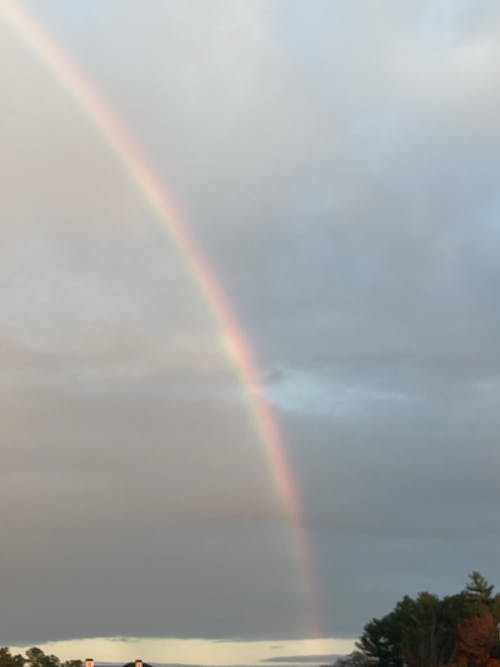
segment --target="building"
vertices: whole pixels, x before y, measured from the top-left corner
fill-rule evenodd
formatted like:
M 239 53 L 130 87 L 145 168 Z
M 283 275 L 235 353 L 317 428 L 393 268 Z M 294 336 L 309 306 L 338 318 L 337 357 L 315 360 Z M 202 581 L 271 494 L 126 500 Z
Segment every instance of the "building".
M 153 667 L 148 663 L 143 662 L 142 659 L 138 659 L 133 662 L 126 663 L 123 667 Z M 105 667 L 102 665 L 96 664 L 93 658 L 86 658 L 84 663 L 86 667 Z

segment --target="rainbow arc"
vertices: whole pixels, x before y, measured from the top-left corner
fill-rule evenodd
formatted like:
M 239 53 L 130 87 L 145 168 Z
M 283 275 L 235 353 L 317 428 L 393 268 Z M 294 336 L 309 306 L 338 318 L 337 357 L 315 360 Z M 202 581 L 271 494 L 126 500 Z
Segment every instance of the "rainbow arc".
M 285 442 L 276 417 L 271 407 L 258 391 L 262 378 L 252 346 L 240 324 L 216 274 L 201 246 L 194 236 L 168 190 L 157 175 L 151 164 L 108 103 L 73 62 L 66 52 L 35 18 L 19 2 L 5 1 L 0 4 L 0 16 L 46 67 L 87 116 L 122 166 L 127 170 L 131 180 L 141 193 L 154 213 L 156 219 L 166 230 L 178 249 L 219 330 L 226 353 L 245 390 L 257 433 L 265 449 L 276 491 L 292 527 L 293 543 L 302 573 L 304 594 L 308 594 L 310 611 L 314 617 L 317 613 L 318 598 L 311 552 L 305 528 L 303 504 L 287 452 Z M 317 618 L 310 618 L 308 623 L 310 636 L 322 636 Z

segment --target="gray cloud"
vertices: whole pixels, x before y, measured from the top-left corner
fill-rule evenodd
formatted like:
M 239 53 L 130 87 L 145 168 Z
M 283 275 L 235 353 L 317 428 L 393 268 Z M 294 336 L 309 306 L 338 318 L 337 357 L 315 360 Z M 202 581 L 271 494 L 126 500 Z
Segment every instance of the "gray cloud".
M 448 593 L 461 587 L 468 571 L 479 569 L 498 582 L 496 554 L 498 393 L 500 376 L 497 241 L 499 122 L 496 76 L 500 12 L 491 2 L 398 3 L 324 2 L 151 2 L 147 13 L 136 2 L 74 3 L 46 0 L 29 5 L 112 103 L 172 191 L 209 256 L 260 359 L 264 383 L 258 390 L 276 408 L 305 502 L 309 537 L 316 555 L 326 630 L 334 636 L 354 636 L 371 616 L 383 613 L 399 596 L 426 588 Z M 270 482 L 265 455 L 215 327 L 177 251 L 83 113 L 17 36 L 3 25 L 1 134 L 2 206 L 0 262 L 3 455 L 0 518 L 8 539 L 0 557 L 9 579 L 1 588 L 10 614 L 3 631 L 8 642 L 98 634 L 233 637 L 299 637 L 307 621 L 286 518 Z

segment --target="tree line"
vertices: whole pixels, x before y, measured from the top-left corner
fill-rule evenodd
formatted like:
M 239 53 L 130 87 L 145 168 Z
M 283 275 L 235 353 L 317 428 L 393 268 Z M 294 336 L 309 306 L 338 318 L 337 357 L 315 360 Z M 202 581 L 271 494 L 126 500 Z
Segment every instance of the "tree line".
M 346 665 L 388 667 L 500 667 L 500 594 L 493 594 L 494 587 L 478 572 L 472 572 L 464 589 L 459 593 L 441 598 L 428 592 L 422 592 L 414 598 L 406 596 L 398 602 L 391 612 L 380 618 L 375 618 L 365 625 L 363 633 L 356 645 L 359 651 L 335 664 Z
M 83 667 L 83 662 L 80 660 L 75 660 L 61 661 L 56 655 L 47 655 L 39 647 L 33 647 L 25 651 L 25 654 L 12 654 L 8 647 L 0 647 L 0 667 Z
M 500 594 L 493 594 L 494 588 L 479 572 L 472 572 L 464 589 L 456 594 L 443 597 L 427 592 L 421 592 L 414 598 L 406 596 L 396 604 L 393 610 L 381 618 L 374 618 L 364 626 L 362 635 L 356 645 L 358 650 L 351 655 L 336 662 L 336 666 L 377 667 L 500 667 Z M 12 654 L 7 646 L 0 649 L 0 667 L 83 667 L 82 660 L 71 660 L 63 662 L 55 655 L 47 655 L 38 647 L 29 648 L 24 654 Z

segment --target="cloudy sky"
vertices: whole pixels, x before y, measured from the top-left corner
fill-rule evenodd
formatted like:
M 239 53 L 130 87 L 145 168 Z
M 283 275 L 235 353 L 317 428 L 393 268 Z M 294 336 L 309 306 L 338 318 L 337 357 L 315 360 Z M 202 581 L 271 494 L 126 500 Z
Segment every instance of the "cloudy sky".
M 21 3 L 128 130 L 203 249 L 259 361 L 263 384 L 255 388 L 280 423 L 306 516 L 305 536 L 312 554 L 308 579 L 295 545 L 290 512 L 277 490 L 268 451 L 255 425 L 248 397 L 222 342 L 221 331 L 175 242 L 90 116 L 26 35 L 8 20 L 6 9 L 17 0 L 0 2 L 0 160 L 1 434 L 0 503 L 2 598 L 1 644 L 20 645 L 53 641 L 66 657 L 135 658 L 139 642 L 145 658 L 167 662 L 251 663 L 273 657 L 343 652 L 372 616 L 384 614 L 403 594 L 428 589 L 441 594 L 458 591 L 474 568 L 500 586 L 498 519 L 500 460 L 499 246 L 500 174 L 500 5 L 490 0 L 373 0 L 32 0 Z M 304 590 L 315 579 L 317 591 Z

